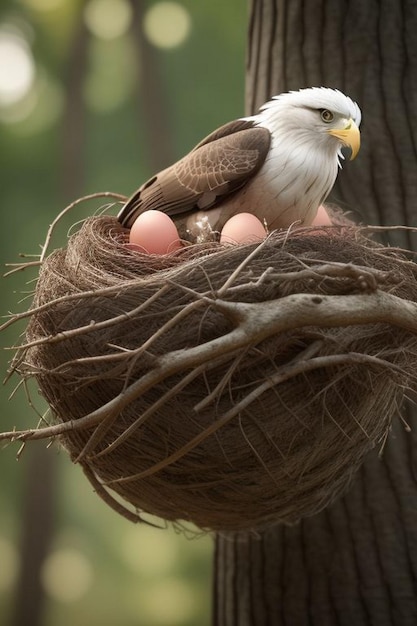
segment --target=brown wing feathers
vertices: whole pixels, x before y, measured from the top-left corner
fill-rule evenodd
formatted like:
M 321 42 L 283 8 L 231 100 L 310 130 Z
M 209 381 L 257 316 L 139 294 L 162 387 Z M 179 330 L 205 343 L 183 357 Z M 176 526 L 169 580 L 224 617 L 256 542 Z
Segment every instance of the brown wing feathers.
M 243 186 L 259 169 L 264 161 L 270 145 L 270 133 L 266 128 L 254 127 L 252 122 L 242 120 L 225 125 L 210 135 L 178 162 L 156 175 L 135 192 L 124 206 L 118 216 L 120 222 L 125 226 L 130 227 L 137 216 L 145 210 L 154 209 L 161 210 L 172 216 L 178 215 L 202 208 L 209 208 L 217 204 L 226 196 Z

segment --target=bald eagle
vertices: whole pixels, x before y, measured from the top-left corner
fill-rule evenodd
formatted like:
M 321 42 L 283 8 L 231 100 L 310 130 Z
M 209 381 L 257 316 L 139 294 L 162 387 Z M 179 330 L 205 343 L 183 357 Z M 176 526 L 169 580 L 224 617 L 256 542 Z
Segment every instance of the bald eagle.
M 129 229 L 140 214 L 150 209 L 163 211 L 173 218 L 182 238 L 195 241 L 203 221 L 210 232 L 218 233 L 229 218 L 238 213 L 247 212 L 255 214 L 269 229 L 284 228 L 295 222 L 308 226 L 313 221 L 319 206 L 327 197 L 333 186 L 343 157 L 342 147 L 349 146 L 352 160 L 359 151 L 361 113 L 358 105 L 340 91 L 322 87 L 314 87 L 277 95 L 261 107 L 258 114 L 233 121 L 222 126 L 203 139 L 194 149 L 177 162 L 154 176 L 135 191 L 122 208 L 118 216 L 119 222 Z

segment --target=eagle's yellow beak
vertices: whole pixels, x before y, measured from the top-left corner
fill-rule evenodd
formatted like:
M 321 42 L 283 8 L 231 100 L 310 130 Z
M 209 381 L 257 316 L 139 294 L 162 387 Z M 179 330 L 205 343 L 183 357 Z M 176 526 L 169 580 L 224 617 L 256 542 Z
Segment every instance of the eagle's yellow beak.
M 360 146 L 360 132 L 358 127 L 351 118 L 345 128 L 341 129 L 329 129 L 328 133 L 336 137 L 341 140 L 344 145 L 350 147 L 351 153 L 350 160 L 354 159 L 358 153 Z

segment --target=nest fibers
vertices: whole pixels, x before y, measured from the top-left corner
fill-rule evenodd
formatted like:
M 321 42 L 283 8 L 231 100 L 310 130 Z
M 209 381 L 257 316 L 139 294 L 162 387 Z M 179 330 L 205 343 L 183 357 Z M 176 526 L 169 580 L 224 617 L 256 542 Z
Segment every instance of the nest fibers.
M 358 227 L 335 227 L 300 229 L 272 235 L 262 243 L 227 247 L 216 243 L 190 246 L 168 256 L 146 256 L 125 247 L 129 234 L 113 217 L 88 218 L 64 249 L 55 250 L 42 264 L 24 344 L 19 348 L 12 367 L 25 377 L 34 376 L 55 417 L 54 426 L 20 433 L 20 438 L 58 436 L 74 461 L 80 463 L 99 494 L 120 513 L 137 520 L 143 511 L 174 521 L 188 520 L 203 528 L 221 531 L 261 528 L 280 521 L 292 523 L 325 507 L 347 484 L 369 450 L 384 441 L 405 389 L 414 385 L 416 368 L 417 266 L 401 254 L 365 239 Z

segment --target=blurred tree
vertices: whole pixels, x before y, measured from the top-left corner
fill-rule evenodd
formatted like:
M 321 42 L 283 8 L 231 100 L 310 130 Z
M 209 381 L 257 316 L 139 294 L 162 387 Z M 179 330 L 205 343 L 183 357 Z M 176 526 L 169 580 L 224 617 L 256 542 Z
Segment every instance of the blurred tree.
M 400 422 L 395 423 L 381 460 L 376 453 L 371 454 L 356 478 L 348 494 L 323 512 L 292 527 L 278 526 L 258 535 L 217 537 L 214 618 L 215 626 L 294 626 L 303 625 L 332 626 L 338 624 L 365 626 L 370 624 L 404 626 L 417 624 L 417 488 L 415 470 L 417 459 L 417 414 L 414 406 L 406 405 L 405 417 L 412 430 L 408 433 Z M 286 0 L 252 0 L 248 47 L 247 103 L 249 113 L 273 94 L 312 85 L 325 85 L 343 90 L 360 103 L 364 116 L 361 158 L 338 179 L 333 199 L 341 206 L 357 209 L 362 219 L 369 223 L 414 225 L 417 218 L 417 3 L 413 0 L 332 0 L 297 2 Z M 416 238 L 404 230 L 390 236 L 391 242 L 416 250 Z
M 40 626 L 43 622 L 44 608 L 46 599 L 41 580 L 41 569 L 52 543 L 54 529 L 55 511 L 54 493 L 55 481 L 54 470 L 56 466 L 55 458 L 47 452 L 44 443 L 37 443 L 27 451 L 29 460 L 26 466 L 23 513 L 22 518 L 22 534 L 20 542 L 21 564 L 16 590 L 14 610 L 11 622 L 13 626 Z
M 47 226 L 68 201 L 89 192 L 112 190 L 128 194 L 158 168 L 180 156 L 214 128 L 243 112 L 245 11 L 240 0 L 207 3 L 112 0 L 8 0 L 0 4 L 0 46 L 12 40 L 13 48 L 0 48 L 0 199 L 1 203 L 0 262 L 14 262 L 19 251 L 38 252 Z M 132 526 L 116 516 L 94 494 L 79 470 L 57 449 L 26 450 L 15 465 L 15 443 L 0 453 L 0 470 L 3 478 L 0 493 L 0 625 L 20 624 L 51 626 L 102 624 L 188 626 L 208 624 L 209 615 L 210 538 L 190 542 L 173 531 L 156 531 Z M 36 419 L 24 393 L 17 393 L 11 402 L 6 401 L 10 386 L 0 396 L 1 429 L 33 425 Z M 27 306 L 33 290 L 33 274 L 12 276 L 2 283 L 2 314 Z M 149 15 L 152 9 L 160 9 L 159 33 L 177 37 L 177 44 L 167 47 L 151 39 L 148 27 Z M 96 206 L 84 205 L 72 213 L 56 234 L 53 245 L 64 246 L 68 227 L 95 210 Z M 5 82 L 26 74 L 26 90 L 12 102 L 2 95 Z M 178 42 L 178 26 L 163 19 L 172 5 L 183 17 L 187 28 Z M 1 335 L 2 347 L 15 344 L 22 326 L 12 328 Z M 4 375 L 11 352 L 0 351 L 0 368 Z
M 53 544 L 53 540 L 56 529 L 54 524 L 56 507 L 55 491 L 56 487 L 57 460 L 42 444 L 33 446 L 27 453 L 28 457 L 25 467 L 25 477 L 24 504 L 20 545 L 20 566 L 16 592 L 12 626 L 40 626 L 44 621 L 44 611 L 46 602 L 44 586 L 42 584 L 42 569 Z M 80 195 L 84 186 L 85 158 L 85 110 L 83 96 L 83 88 L 87 62 L 88 33 L 81 11 L 77 16 L 72 43 L 69 48 L 68 74 L 64 113 L 62 120 L 62 152 L 59 162 L 62 184 L 62 197 L 67 201 Z
M 66 70 L 65 91 L 65 105 L 62 118 L 61 158 L 60 163 L 62 186 L 62 193 L 64 200 L 68 202 L 77 197 L 81 196 L 85 185 L 85 177 L 86 165 L 85 161 L 86 147 L 86 111 L 84 95 L 84 85 L 88 62 L 88 55 L 89 33 L 84 20 L 82 12 L 78 12 L 68 52 L 68 61 Z
M 162 78 L 158 52 L 146 38 L 141 26 L 150 3 L 131 0 L 133 19 L 133 28 L 135 44 L 142 74 L 142 88 L 139 89 L 139 81 L 137 82 L 138 110 L 146 121 L 146 149 L 147 159 L 152 171 L 158 171 L 167 166 L 175 160 L 175 152 L 173 144 L 173 133 L 171 125 L 172 118 L 168 115 L 168 109 L 166 101 L 165 85 Z

